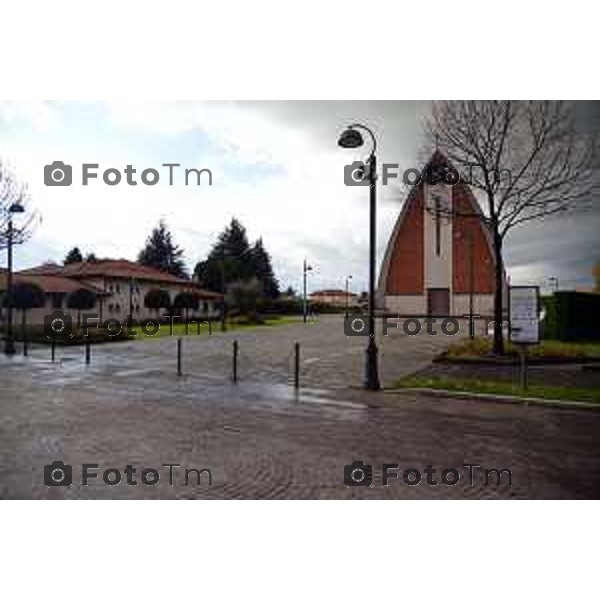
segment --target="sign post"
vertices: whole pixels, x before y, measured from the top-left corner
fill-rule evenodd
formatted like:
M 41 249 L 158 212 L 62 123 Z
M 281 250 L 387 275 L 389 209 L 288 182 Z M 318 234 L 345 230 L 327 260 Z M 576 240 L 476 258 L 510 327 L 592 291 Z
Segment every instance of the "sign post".
M 512 343 L 520 345 L 521 353 L 521 371 L 520 376 L 522 389 L 527 389 L 526 357 L 528 345 L 539 344 L 539 317 L 540 313 L 539 286 L 510 286 L 509 291 L 510 300 L 509 305 L 509 338 Z

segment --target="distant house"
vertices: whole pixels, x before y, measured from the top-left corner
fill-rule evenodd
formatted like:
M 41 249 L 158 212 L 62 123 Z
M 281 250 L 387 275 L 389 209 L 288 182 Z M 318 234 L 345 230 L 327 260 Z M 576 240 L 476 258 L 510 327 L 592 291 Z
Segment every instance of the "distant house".
M 333 307 L 345 308 L 347 306 L 356 306 L 358 303 L 358 295 L 354 293 L 336 289 L 327 289 L 313 292 L 310 296 L 310 301 L 314 303 L 318 303 Z
M 196 282 L 179 278 L 160 270 L 123 259 L 113 260 L 109 259 L 71 263 L 63 266 L 49 263 L 33 268 L 16 272 L 13 278 L 13 284 L 27 282 L 38 285 L 46 295 L 46 303 L 44 307 L 30 311 L 28 321 L 33 324 L 42 324 L 45 316 L 59 309 L 76 319 L 77 311 L 68 309 L 68 295 L 82 288 L 92 292 L 96 297 L 96 306 L 87 312 L 99 314 L 99 320 L 116 319 L 123 322 L 131 315 L 136 321 L 163 316 L 167 311 L 158 311 L 146 308 L 144 302 L 146 294 L 153 289 L 163 289 L 170 295 L 171 304 L 179 292 L 191 292 L 198 298 L 199 306 L 197 311 L 189 311 L 188 318 L 215 317 L 219 314 L 222 295 L 217 293 L 200 288 Z M 4 294 L 7 288 L 6 271 L 0 270 L 0 295 Z M 0 323 L 6 320 L 6 310 L 0 307 Z

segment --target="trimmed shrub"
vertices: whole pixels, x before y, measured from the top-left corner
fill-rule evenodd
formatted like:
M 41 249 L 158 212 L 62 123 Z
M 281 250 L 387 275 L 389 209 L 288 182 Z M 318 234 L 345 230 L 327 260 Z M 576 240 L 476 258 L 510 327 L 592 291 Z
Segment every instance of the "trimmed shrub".
M 544 298 L 543 303 L 546 313 L 543 323 L 543 334 L 546 339 L 557 339 L 563 341 L 591 341 L 600 339 L 600 294 L 566 291 L 562 292 L 558 291 L 552 298 Z

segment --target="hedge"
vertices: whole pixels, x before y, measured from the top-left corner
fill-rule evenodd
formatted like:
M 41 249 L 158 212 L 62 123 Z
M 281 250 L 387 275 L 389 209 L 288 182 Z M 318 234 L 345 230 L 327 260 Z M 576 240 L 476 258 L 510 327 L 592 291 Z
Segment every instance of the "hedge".
M 553 296 L 541 298 L 546 313 L 543 323 L 543 337 L 547 339 L 555 339 L 563 341 L 591 341 L 600 340 L 600 294 L 566 291 L 558 291 Z

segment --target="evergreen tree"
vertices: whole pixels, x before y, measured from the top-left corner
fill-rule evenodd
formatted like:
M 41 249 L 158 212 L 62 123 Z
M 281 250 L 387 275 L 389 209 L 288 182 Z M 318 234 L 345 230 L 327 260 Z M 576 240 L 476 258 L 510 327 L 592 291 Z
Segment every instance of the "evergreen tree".
M 226 292 L 228 287 L 232 284 L 256 279 L 261 287 L 265 296 L 272 299 L 279 295 L 279 286 L 272 267 L 270 257 L 264 246 L 261 238 L 254 245 L 250 245 L 245 228 L 237 219 L 233 218 L 230 223 L 220 235 L 217 241 L 213 246 L 206 260 L 198 262 L 193 273 L 203 287 L 215 291 Z
M 252 249 L 253 272 L 253 276 L 257 278 L 262 285 L 264 293 L 268 298 L 275 298 L 279 296 L 279 285 L 274 273 L 271 263 L 271 257 L 265 249 L 261 237 L 255 243 Z
M 252 277 L 253 271 L 253 266 L 251 254 L 251 247 L 248 241 L 245 229 L 235 217 L 221 234 L 211 250 L 207 259 L 198 263 L 195 269 L 195 276 L 205 288 L 223 292 L 223 280 L 228 284 L 238 281 L 246 281 Z
M 140 264 L 153 267 L 169 273 L 175 276 L 183 278 L 188 278 L 183 258 L 183 250 L 178 247 L 173 241 L 172 236 L 165 223 L 161 220 L 158 227 L 154 228 L 147 240 L 144 248 L 140 253 L 137 260 Z
M 78 247 L 73 247 L 67 254 L 63 262 L 64 265 L 81 262 L 83 261 L 83 257 L 81 252 Z

